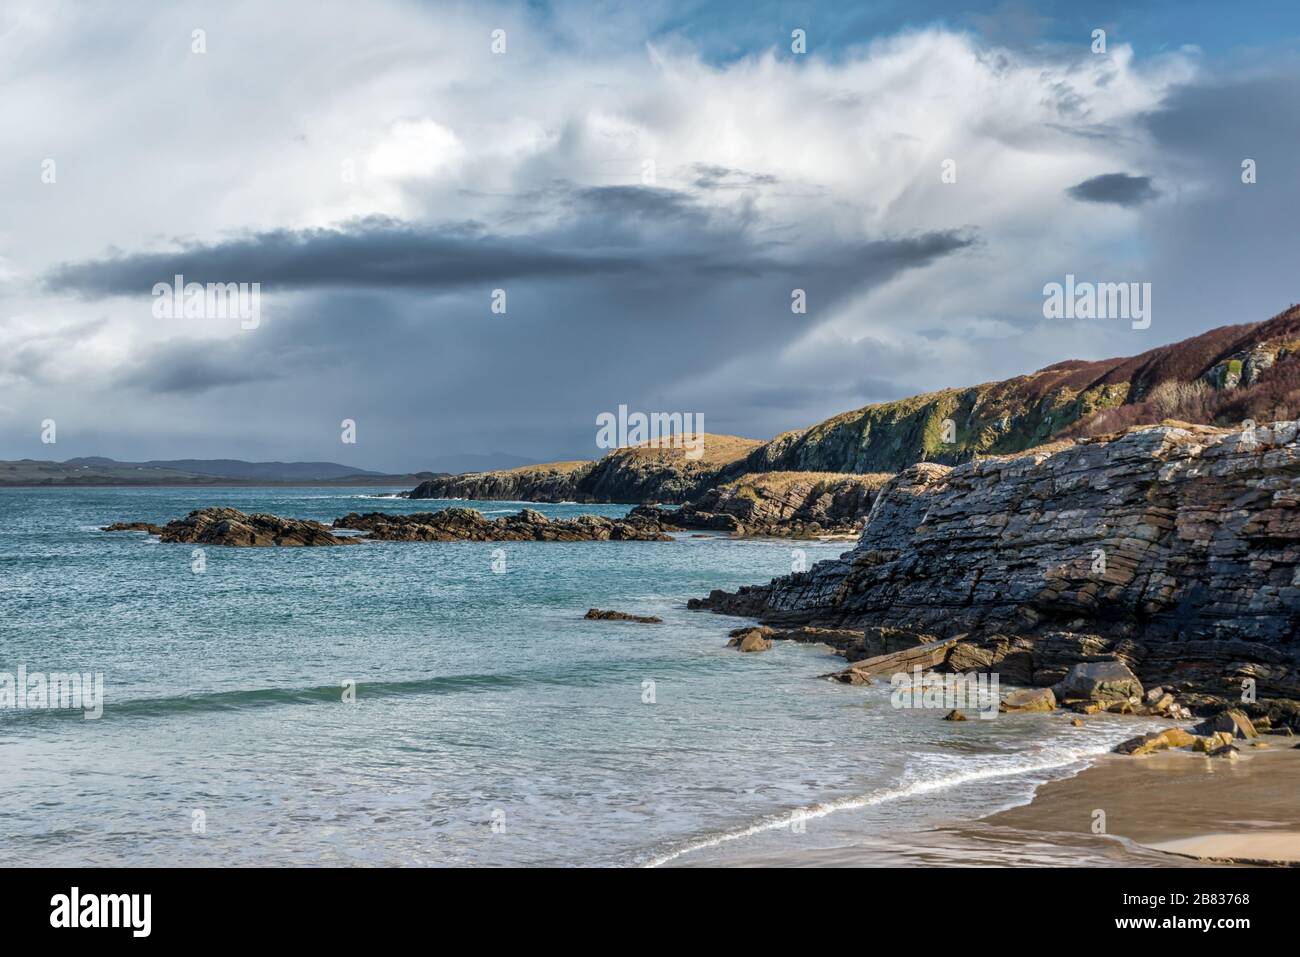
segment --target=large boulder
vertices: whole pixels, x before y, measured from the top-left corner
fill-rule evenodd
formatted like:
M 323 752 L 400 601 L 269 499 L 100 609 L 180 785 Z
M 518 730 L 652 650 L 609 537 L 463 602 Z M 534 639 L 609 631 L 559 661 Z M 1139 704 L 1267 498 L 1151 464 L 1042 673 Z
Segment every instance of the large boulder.
M 1174 727 L 1143 735 L 1124 741 L 1113 750 L 1117 753 L 1138 756 L 1172 748 L 1190 747 L 1196 744 L 1197 738 L 1189 732 L 1181 728 Z
M 1229 734 L 1235 739 L 1253 739 L 1259 737 L 1258 732 L 1248 716 L 1243 711 L 1232 709 L 1223 712 L 1197 726 L 1195 730 L 1198 734 L 1207 735 L 1212 735 L 1218 732 L 1224 732 Z
M 1053 691 L 1049 688 L 1016 689 L 1005 696 L 1000 705 L 999 710 L 1005 713 L 1040 712 L 1050 712 L 1056 708 L 1056 701 Z
M 771 629 L 766 627 L 754 627 L 734 630 L 730 635 L 728 646 L 737 648 L 743 652 L 759 652 L 769 650 L 773 645 L 772 636 L 780 634 Z
M 1125 664 L 1118 660 L 1079 663 L 1072 665 L 1063 678 L 1054 688 L 1057 698 L 1064 702 L 1081 701 L 1126 701 L 1143 695 L 1143 689 L 1139 680 Z

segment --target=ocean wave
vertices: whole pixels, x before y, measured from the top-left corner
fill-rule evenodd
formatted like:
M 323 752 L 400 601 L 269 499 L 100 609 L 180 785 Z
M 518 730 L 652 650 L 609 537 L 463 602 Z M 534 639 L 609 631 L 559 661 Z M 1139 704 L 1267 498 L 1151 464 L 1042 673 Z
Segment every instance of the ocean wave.
M 343 690 L 340 683 L 301 687 L 246 688 L 157 697 L 116 700 L 108 693 L 100 721 L 131 718 L 160 718 L 180 715 L 238 711 L 290 705 L 339 704 Z M 415 695 L 488 692 L 540 685 L 575 687 L 598 685 L 615 679 L 608 668 L 595 669 L 580 660 L 563 667 L 550 666 L 528 670 L 434 676 L 402 680 L 356 680 L 357 700 Z M 58 717 L 82 719 L 82 708 L 70 709 L 32 709 L 0 711 L 0 730 L 34 720 L 46 720 Z M 653 667 L 666 672 L 680 662 L 670 656 L 645 659 L 626 666 L 638 675 L 643 667 Z
M 289 502 L 319 500 L 360 499 L 367 499 L 371 500 L 380 499 L 391 500 L 395 499 L 400 500 L 405 498 L 405 494 L 400 492 L 378 494 L 368 493 L 347 493 L 325 494 L 293 496 L 284 500 Z
M 299 704 L 340 703 L 343 689 L 340 684 L 323 686 L 245 689 L 113 701 L 111 697 L 105 702 L 102 720 L 133 717 L 151 717 L 231 711 Z M 492 690 L 530 684 L 530 678 L 498 673 L 444 676 L 400 681 L 356 681 L 357 699 L 418 694 Z M 12 721 L 60 716 L 82 718 L 82 709 L 31 709 L 6 712 Z M 1 727 L 10 722 L 0 722 Z
M 1087 748 L 1063 750 L 1031 762 L 1002 762 L 995 766 L 949 773 L 932 778 L 912 781 L 836 800 L 789 810 L 777 815 L 768 815 L 749 825 L 721 832 L 686 844 L 656 856 L 641 865 L 648 868 L 659 867 L 685 855 L 771 831 L 788 828 L 796 814 L 806 819 L 820 818 L 839 812 L 864 808 L 986 780 L 1062 770 L 1077 764 L 1082 766 L 1091 759 L 1108 752 L 1113 747 L 1114 741 Z

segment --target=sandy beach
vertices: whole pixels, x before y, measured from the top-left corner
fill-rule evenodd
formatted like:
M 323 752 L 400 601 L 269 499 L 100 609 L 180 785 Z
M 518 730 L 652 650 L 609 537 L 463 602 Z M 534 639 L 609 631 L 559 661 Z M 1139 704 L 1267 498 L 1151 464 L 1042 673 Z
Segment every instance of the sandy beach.
M 1165 752 L 1139 758 L 1108 754 L 1074 776 L 1042 785 L 1031 802 L 976 821 L 934 827 L 916 832 L 872 836 L 841 847 L 784 851 L 779 854 L 732 855 L 726 863 L 733 866 L 977 866 L 1068 866 L 1187 867 L 1255 864 L 1300 866 L 1300 753 L 1286 737 L 1265 737 L 1265 747 L 1242 746 L 1241 758 L 1233 761 L 1185 752 Z M 707 855 L 689 855 L 673 863 L 679 866 L 710 866 L 718 863 Z
M 1300 753 L 1286 737 L 1263 738 L 1261 748 L 1242 745 L 1240 758 L 1234 762 L 1178 750 L 1143 757 L 1107 756 L 1075 777 L 1044 785 L 1030 804 L 991 816 L 970 828 L 1006 828 L 1041 837 L 1091 835 L 1097 811 L 1104 812 L 1105 835 L 1140 848 L 1199 861 L 1300 865 Z

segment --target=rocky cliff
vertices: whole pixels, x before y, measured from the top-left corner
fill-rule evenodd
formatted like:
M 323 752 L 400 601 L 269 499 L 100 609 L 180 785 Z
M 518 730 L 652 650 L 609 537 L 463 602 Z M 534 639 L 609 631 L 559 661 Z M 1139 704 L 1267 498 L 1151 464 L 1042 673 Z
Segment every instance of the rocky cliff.
M 1146 684 L 1181 683 L 1190 691 L 1230 697 L 1241 692 L 1243 678 L 1255 678 L 1259 695 L 1300 700 L 1300 454 L 1295 421 L 1241 431 L 1195 427 L 1149 427 L 1016 456 L 989 458 L 952 467 L 924 462 L 906 469 L 880 489 L 856 548 L 806 571 L 733 593 L 716 592 L 692 606 L 757 617 L 774 624 L 863 629 L 868 638 L 882 627 L 906 632 L 903 644 L 962 634 L 961 654 L 989 666 L 1019 655 L 1018 676 L 1033 680 L 1044 662 L 1070 663 L 1050 643 L 1070 645 L 1074 660 L 1115 657 L 1133 664 Z
M 772 472 L 749 475 L 708 489 L 695 500 L 674 511 L 650 506 L 639 506 L 630 514 L 641 515 L 670 527 L 725 531 L 737 535 L 809 538 L 835 534 L 852 534 L 861 530 L 877 492 L 891 476 L 885 475 L 846 475 L 834 473 L 800 473 Z

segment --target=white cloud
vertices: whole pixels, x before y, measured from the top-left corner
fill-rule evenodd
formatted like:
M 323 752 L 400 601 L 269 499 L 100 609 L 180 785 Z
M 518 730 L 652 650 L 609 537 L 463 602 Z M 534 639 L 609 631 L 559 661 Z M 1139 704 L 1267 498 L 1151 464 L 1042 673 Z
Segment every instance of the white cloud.
M 388 135 L 373 148 L 366 158 L 366 171 L 371 175 L 389 179 L 427 178 L 452 174 L 460 167 L 467 155 L 465 147 L 454 132 L 431 119 L 403 120 L 394 123 Z

